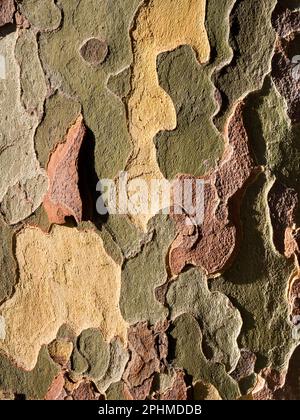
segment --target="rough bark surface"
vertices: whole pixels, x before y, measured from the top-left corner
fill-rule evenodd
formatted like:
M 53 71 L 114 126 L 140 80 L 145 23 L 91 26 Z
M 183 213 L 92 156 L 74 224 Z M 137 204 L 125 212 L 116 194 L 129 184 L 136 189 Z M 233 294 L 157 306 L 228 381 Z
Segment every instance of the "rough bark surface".
M 0 0 L 0 400 L 98 400 L 212 400 L 300 400 L 300 394 L 300 76 L 300 0 Z M 152 196 L 154 185 L 161 189 Z M 107 184 L 115 186 L 107 193 Z M 120 206 L 111 205 L 114 199 Z

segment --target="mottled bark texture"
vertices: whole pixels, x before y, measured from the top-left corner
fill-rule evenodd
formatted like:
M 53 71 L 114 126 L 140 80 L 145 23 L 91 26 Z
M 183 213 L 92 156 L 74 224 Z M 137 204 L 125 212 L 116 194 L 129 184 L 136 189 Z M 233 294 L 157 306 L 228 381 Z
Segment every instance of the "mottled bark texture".
M 0 399 L 71 400 L 300 400 L 300 219 L 299 215 L 300 167 L 300 0 L 0 0 Z M 117 199 L 123 195 L 121 174 L 136 187 L 124 193 L 131 211 L 99 213 L 109 199 L 104 190 L 105 179 L 115 183 Z M 170 187 L 170 200 L 148 207 L 149 197 L 137 199 L 137 183 L 148 189 L 154 180 Z M 203 220 L 194 221 L 199 182 L 202 181 Z M 190 182 L 190 206 L 182 205 L 182 184 Z

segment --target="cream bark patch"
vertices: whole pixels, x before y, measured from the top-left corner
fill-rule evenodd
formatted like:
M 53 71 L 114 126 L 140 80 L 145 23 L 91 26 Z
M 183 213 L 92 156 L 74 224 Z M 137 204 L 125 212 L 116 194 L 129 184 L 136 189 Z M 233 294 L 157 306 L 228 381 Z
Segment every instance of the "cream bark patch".
M 33 369 L 37 361 L 41 346 L 54 340 L 61 325 L 68 323 L 78 335 L 84 330 L 90 328 L 100 328 L 106 341 L 110 341 L 114 336 L 118 336 L 126 343 L 127 325 L 121 315 L 119 308 L 120 283 L 121 269 L 105 251 L 102 240 L 96 232 L 90 231 L 82 231 L 59 226 L 55 226 L 49 235 L 36 228 L 26 228 L 17 235 L 16 242 L 16 256 L 20 272 L 20 277 L 13 297 L 4 303 L 0 310 L 0 315 L 5 319 L 6 329 L 6 335 L 4 340 L 0 340 L 0 349 L 13 359 L 19 366 L 29 370 Z
M 199 62 L 206 62 L 209 58 L 210 48 L 204 23 L 205 19 L 206 0 L 151 0 L 140 9 L 135 22 L 135 28 L 132 33 L 132 46 L 134 58 L 134 63 L 132 67 L 131 92 L 128 97 L 129 129 L 133 145 L 133 152 L 127 164 L 126 170 L 128 171 L 130 179 L 141 178 L 147 181 L 163 178 L 156 159 L 156 152 L 153 140 L 154 136 L 161 130 L 172 130 L 176 128 L 176 113 L 174 105 L 171 99 L 159 85 L 156 63 L 157 57 L 160 53 L 172 50 L 181 45 L 188 44 L 192 46 L 196 52 Z M 140 215 L 133 217 L 133 222 L 146 231 L 148 220 L 154 215 Z

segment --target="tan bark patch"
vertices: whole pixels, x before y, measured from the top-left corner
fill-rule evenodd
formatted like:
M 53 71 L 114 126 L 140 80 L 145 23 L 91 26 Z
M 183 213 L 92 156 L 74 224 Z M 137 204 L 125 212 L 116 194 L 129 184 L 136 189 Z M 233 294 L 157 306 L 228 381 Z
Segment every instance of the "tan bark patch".
M 155 147 L 153 141 L 154 136 L 161 130 L 171 130 L 176 128 L 176 112 L 172 100 L 159 85 L 156 64 L 157 57 L 160 53 L 172 50 L 181 45 L 188 44 L 194 48 L 201 63 L 206 62 L 209 58 L 210 48 L 204 23 L 206 6 L 206 0 L 179 0 L 175 2 L 171 0 L 151 0 L 140 9 L 135 24 L 135 28 L 132 34 L 132 45 L 134 57 L 131 82 L 131 93 L 128 100 L 129 118 L 129 128 L 133 145 L 133 152 L 126 169 L 129 173 L 129 179 L 142 178 L 148 182 L 152 179 L 162 179 L 163 177 L 157 164 Z M 148 221 L 152 215 L 139 215 L 134 217 L 134 222 L 146 231 Z
M 70 325 L 78 335 L 84 330 L 90 328 L 100 328 L 105 339 L 109 341 L 115 336 L 119 336 L 126 342 L 127 326 L 121 315 L 119 308 L 120 283 L 121 269 L 105 251 L 102 240 L 96 232 L 90 231 L 80 231 L 59 226 L 55 226 L 49 235 L 36 228 L 26 228 L 17 235 L 16 242 L 16 255 L 19 266 L 20 276 L 15 293 L 12 298 L 4 303 L 0 311 L 5 320 L 6 326 L 6 335 L 5 340 L 0 341 L 0 349 L 9 355 L 19 365 L 27 369 L 33 369 L 36 363 L 41 345 L 51 343 L 55 338 L 60 326 L 66 323 Z

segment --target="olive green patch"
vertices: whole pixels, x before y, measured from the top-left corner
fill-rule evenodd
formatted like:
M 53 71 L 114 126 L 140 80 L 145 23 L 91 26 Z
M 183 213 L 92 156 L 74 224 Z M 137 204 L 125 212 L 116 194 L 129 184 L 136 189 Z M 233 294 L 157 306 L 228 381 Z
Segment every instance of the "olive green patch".
M 126 261 L 125 261 L 122 272 L 122 276 L 120 306 L 121 312 L 125 320 L 131 324 L 148 320 L 152 325 L 158 321 L 166 318 L 168 311 L 163 305 L 158 302 L 155 296 L 155 289 L 167 281 L 166 256 L 170 245 L 175 236 L 175 226 L 168 216 L 162 215 L 158 215 L 151 220 L 148 225 L 149 232 L 152 232 L 152 239 L 145 243 L 139 253 Z
M 173 364 L 177 367 L 185 369 L 188 375 L 192 376 L 194 381 L 201 380 L 207 383 L 214 385 L 223 399 L 237 399 L 240 395 L 238 384 L 226 373 L 224 365 L 208 361 L 205 357 L 202 350 L 202 334 L 198 323 L 192 315 L 188 314 L 183 314 L 174 320 L 170 334 L 171 339 L 174 340 L 174 353 L 171 359 Z
M 178 279 L 170 286 L 166 298 L 167 304 L 170 309 L 171 320 L 183 313 L 191 313 L 199 323 L 203 336 L 203 342 L 205 342 L 205 349 L 204 353 L 212 362 L 225 364 L 226 370 L 230 372 L 234 370 L 240 357 L 240 352 L 237 343 L 237 339 L 240 333 L 242 325 L 242 319 L 237 309 L 235 309 L 229 299 L 224 295 L 218 292 L 210 293 L 205 276 L 196 269 L 192 269 L 185 273 L 180 275 Z
M 12 228 L 8 227 L 0 217 L 0 303 L 4 302 L 7 299 L 11 296 L 15 285 L 17 281 L 17 267 L 13 252 L 14 252 L 14 232 Z
M 231 15 L 231 21 L 230 44 L 233 50 L 233 56 L 231 62 L 221 70 L 216 80 L 216 85 L 221 93 L 222 99 L 221 110 L 214 120 L 218 128 L 223 130 L 237 102 L 245 98 L 249 93 L 261 88 L 265 76 L 270 72 L 271 66 L 271 61 L 274 50 L 275 38 L 275 31 L 272 26 L 271 17 L 276 4 L 276 0 L 243 0 L 236 3 Z
M 106 84 L 110 75 L 118 73 L 125 67 L 131 64 L 132 56 L 129 32 L 128 31 L 141 0 L 120 0 L 112 2 L 107 0 L 101 2 L 94 0 L 77 0 L 70 2 L 60 0 L 56 3 L 63 11 L 64 18 L 60 31 L 41 34 L 39 43 L 41 59 L 50 79 L 52 88 L 59 88 L 66 94 L 72 97 L 76 97 L 82 105 L 85 124 L 93 133 L 95 137 L 95 168 L 99 178 L 113 178 L 124 167 L 131 150 L 130 141 L 127 126 L 125 109 L 120 99 L 106 88 Z M 92 37 L 104 39 L 107 44 L 110 52 L 104 63 L 100 66 L 94 67 L 85 61 L 80 54 L 80 49 L 85 42 Z M 63 51 L 63 54 L 53 54 L 53 51 Z
M 202 175 L 215 166 L 222 153 L 224 139 L 213 124 L 212 117 L 218 110 L 214 94 L 214 87 L 209 75 L 197 61 L 196 56 L 191 47 L 183 46 L 172 52 L 160 55 L 158 59 L 158 72 L 160 84 L 165 91 L 169 94 L 175 106 L 177 117 L 177 128 L 173 131 L 165 131 L 158 134 L 154 140 L 157 150 L 157 158 L 161 171 L 166 178 L 172 179 L 179 173 L 187 173 L 197 176 Z
M 239 310 L 243 320 L 243 327 L 239 339 L 240 348 L 245 348 L 256 354 L 257 358 L 256 371 L 270 365 L 280 371 L 286 369 L 290 352 L 293 347 L 292 326 L 289 321 L 289 304 L 287 298 L 287 290 L 290 276 L 293 270 L 293 262 L 287 260 L 276 252 L 271 242 L 271 224 L 268 216 L 267 197 L 269 185 L 263 173 L 248 190 L 242 206 L 241 215 L 244 232 L 243 240 L 239 254 L 235 263 L 221 278 L 213 281 L 211 291 L 219 291 L 227 295 L 235 306 Z
M 0 356 L 0 389 L 7 391 L 12 391 L 21 397 L 25 397 L 25 399 L 43 399 L 54 379 L 59 374 L 59 368 L 51 359 L 47 350 L 46 346 L 43 346 L 40 352 L 37 363 L 34 369 L 28 372 L 21 369 L 16 368 L 7 358 Z

